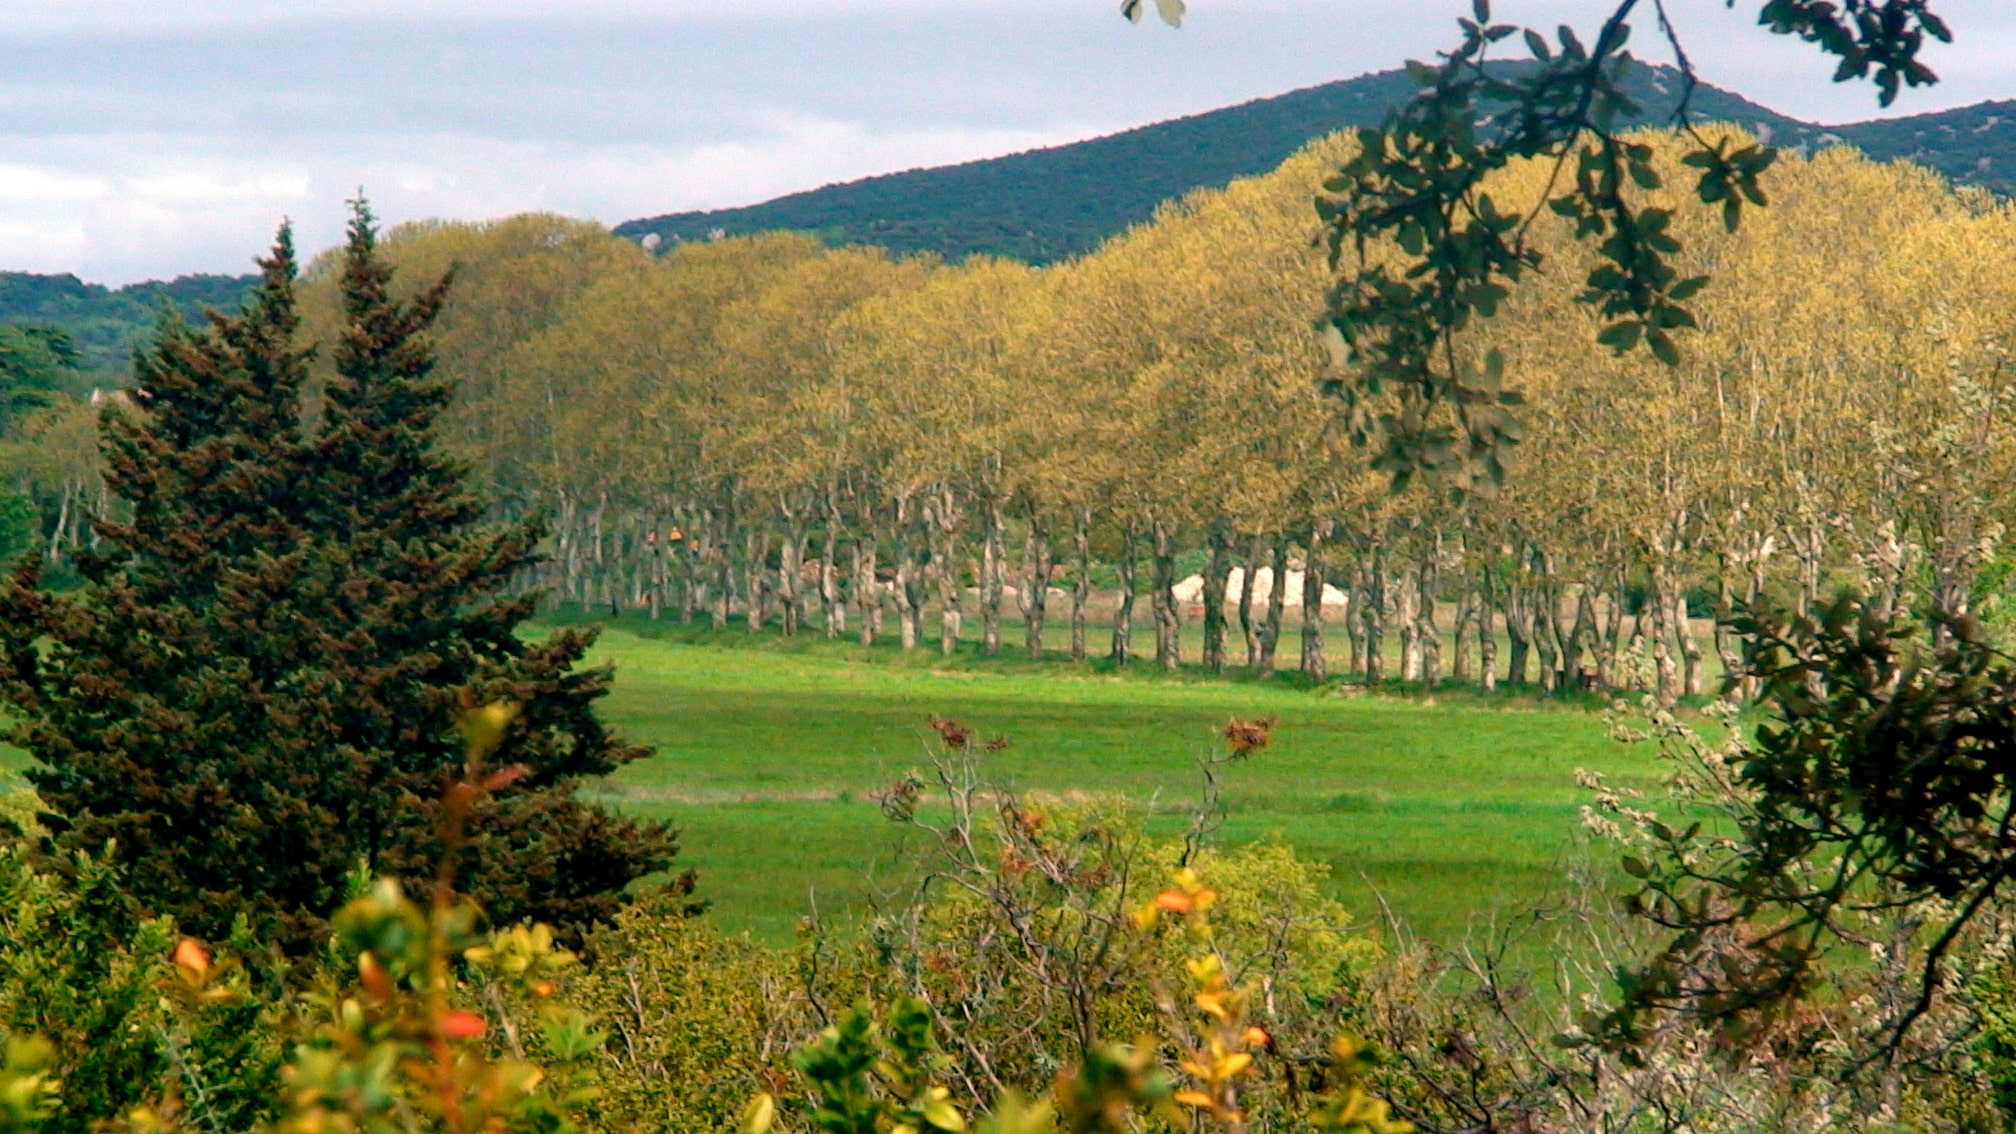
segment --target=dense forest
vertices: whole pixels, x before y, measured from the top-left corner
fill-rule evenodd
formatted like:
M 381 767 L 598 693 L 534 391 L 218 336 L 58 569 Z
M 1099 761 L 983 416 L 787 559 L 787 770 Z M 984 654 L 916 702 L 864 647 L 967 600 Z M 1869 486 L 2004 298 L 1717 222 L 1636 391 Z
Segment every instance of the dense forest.
M 44 275 L 20 272 L 0 272 L 0 325 L 61 327 L 78 347 L 80 368 L 99 375 L 107 382 L 123 379 L 129 372 L 132 352 L 148 338 L 163 310 L 173 310 L 187 319 L 198 319 L 205 308 L 227 310 L 235 307 L 257 277 L 207 274 L 185 275 L 166 282 L 150 281 L 112 288 L 79 280 L 74 274 Z
M 1300 621 L 1302 667 L 1312 676 L 1648 685 L 1669 700 L 1706 690 L 1711 648 L 1733 670 L 1732 641 L 1692 620 L 1765 595 L 1809 609 L 1850 581 L 1897 609 L 1927 602 L 1995 617 L 2008 501 L 1992 491 L 2016 451 L 2001 315 L 2010 308 L 2011 208 L 1912 164 L 1875 164 L 1844 150 L 1785 160 L 1770 176 L 1774 207 L 1732 236 L 1704 206 L 1674 201 L 1690 264 L 1716 274 L 1679 368 L 1613 353 L 1561 328 L 1589 320 L 1573 302 L 1580 253 L 1565 230 L 1550 237 L 1554 267 L 1491 325 L 1510 382 L 1533 398 L 1513 486 L 1497 499 L 1392 492 L 1338 433 L 1314 382 L 1327 363 L 1309 330 L 1325 269 L 1308 242 L 1307 199 L 1350 141 L 1335 138 L 1299 154 L 1271 175 L 1192 194 L 1089 256 L 1047 269 L 982 257 L 957 265 L 778 234 L 681 246 L 657 258 L 593 225 L 543 216 L 402 228 L 386 244 L 408 279 L 459 266 L 458 295 L 438 327 L 443 370 L 464 392 L 445 429 L 505 515 L 552 518 L 551 584 L 559 601 L 725 624 L 1001 648 L 1005 624 L 1019 614 L 1026 649 L 1127 660 L 1133 619 L 1156 626 L 1156 663 L 1272 666 L 1289 596 L 1250 585 L 1301 571 L 1305 600 L 1340 591 L 1343 617 Z M 94 481 L 87 410 L 55 408 L 24 419 L 21 436 L 49 439 L 28 487 L 69 517 Z M 308 273 L 308 329 L 324 335 L 336 317 L 327 265 Z M 1118 586 L 1112 644 L 1088 641 L 1093 592 Z M 1545 171 L 1518 167 L 1494 190 L 1507 201 L 1540 192 Z M 1203 620 L 1203 658 L 1183 657 L 1184 622 Z M 48 546 L 59 560 L 80 536 L 73 517 Z M 1385 673 L 1385 642 L 1401 642 L 1399 673 Z M 1834 313 L 1846 301 L 1865 317 L 1845 327 Z M 1648 135 L 1670 165 L 1676 142 Z

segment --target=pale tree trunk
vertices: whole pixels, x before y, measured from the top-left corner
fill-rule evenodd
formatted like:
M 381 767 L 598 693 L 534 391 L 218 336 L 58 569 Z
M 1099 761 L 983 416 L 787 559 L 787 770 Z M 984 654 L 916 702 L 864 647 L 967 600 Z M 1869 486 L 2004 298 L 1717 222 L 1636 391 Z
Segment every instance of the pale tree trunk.
M 658 621 L 662 615 L 666 578 L 664 551 L 659 536 L 665 525 L 659 516 L 654 515 L 650 521 L 651 526 L 645 536 L 645 552 L 648 562 L 648 614 L 651 621 Z
M 1325 543 L 1332 527 L 1331 520 L 1318 518 L 1312 522 L 1306 547 L 1305 568 L 1302 591 L 1303 603 L 1301 630 L 1301 672 L 1317 683 L 1325 682 L 1328 676 L 1324 637 L 1323 608 L 1324 575 L 1323 562 Z
M 1437 564 L 1440 553 L 1440 538 L 1438 534 L 1429 555 L 1419 565 L 1416 582 L 1418 626 L 1416 637 L 1421 658 L 1420 677 L 1424 689 L 1432 691 L 1439 687 L 1442 678 L 1441 649 L 1436 608 Z
M 1136 536 L 1131 522 L 1123 528 L 1120 557 L 1115 563 L 1119 586 L 1112 632 L 1110 658 L 1117 665 L 1127 665 L 1131 659 L 1132 614 L 1135 601 Z
M 1652 567 L 1653 589 L 1651 600 L 1653 619 L 1653 656 L 1656 668 L 1656 696 L 1661 704 L 1670 707 L 1677 702 L 1681 687 L 1674 656 L 1673 645 L 1685 630 L 1676 624 L 1672 600 L 1673 584 L 1663 555 L 1655 548 Z
M 1346 667 L 1348 672 L 1357 674 L 1362 679 L 1364 672 L 1364 636 L 1361 612 L 1365 601 L 1366 585 L 1363 553 L 1353 555 L 1351 570 L 1346 578 L 1347 602 L 1343 621 L 1347 650 Z
M 1478 647 L 1478 679 L 1481 689 L 1487 693 L 1495 691 L 1497 684 L 1497 650 L 1496 619 L 1497 596 L 1494 584 L 1495 572 L 1487 562 L 1479 572 L 1478 615 L 1476 624 Z
M 1226 644 L 1227 630 L 1224 614 L 1229 579 L 1231 548 L 1229 534 L 1219 522 L 1212 526 L 1207 537 L 1209 556 L 1206 566 L 1203 591 L 1203 663 L 1214 674 L 1221 674 L 1226 666 Z
M 709 521 L 703 510 L 687 509 L 682 523 L 679 555 L 681 563 L 682 583 L 680 599 L 680 620 L 682 624 L 691 624 L 705 604 L 705 591 L 704 571 L 707 542 L 705 534 Z
M 1524 685 L 1527 681 L 1528 665 L 1532 648 L 1531 611 L 1531 597 L 1527 587 L 1523 585 L 1515 572 L 1504 580 L 1504 600 L 1505 626 L 1510 645 L 1506 679 L 1510 685 Z
M 1031 660 L 1041 660 L 1044 652 L 1043 640 L 1052 562 L 1052 550 L 1048 531 L 1041 517 L 1031 511 L 1024 542 L 1021 573 L 1022 586 L 1019 603 L 1024 619 L 1026 653 Z
M 1419 635 L 1420 630 L 1419 607 L 1421 599 L 1418 583 L 1418 572 L 1403 571 L 1396 585 L 1398 604 L 1397 616 L 1401 645 L 1400 676 L 1401 681 L 1417 681 L 1421 675 L 1422 650 Z
M 1559 617 L 1560 595 L 1550 559 L 1542 553 L 1529 551 L 1528 565 L 1533 580 L 1528 591 L 1531 616 L 1532 637 L 1538 657 L 1538 678 L 1543 692 L 1553 692 L 1559 688 L 1561 672 Z
M 829 503 L 822 539 L 819 587 L 824 616 L 826 638 L 833 639 L 846 633 L 847 609 L 836 560 L 838 554 L 841 519 L 837 506 Z
M 1475 645 L 1473 641 L 1478 615 L 1476 588 L 1466 569 L 1461 579 L 1456 618 L 1453 630 L 1454 644 L 1452 677 L 1460 684 L 1475 681 Z
M 923 607 L 927 597 L 927 588 L 918 536 L 921 521 L 915 497 L 907 493 L 898 498 L 895 516 L 896 527 L 895 540 L 897 559 L 895 598 L 898 611 L 901 649 L 907 651 L 916 649 L 921 639 Z
M 1265 618 L 1260 627 L 1257 671 L 1270 674 L 1275 669 L 1277 653 L 1285 612 L 1287 567 L 1289 559 L 1290 544 L 1286 534 L 1278 533 L 1272 537 L 1270 553 L 1270 587 Z
M 1608 690 L 1620 687 L 1618 665 L 1626 645 L 1629 620 L 1626 604 L 1626 595 L 1628 587 L 1628 570 L 1620 566 L 1615 570 L 1607 600 L 1607 611 L 1597 654 L 1598 683 Z
M 780 553 L 779 596 L 782 609 L 782 634 L 793 637 L 801 630 L 804 615 L 803 578 L 806 546 L 809 536 L 807 519 L 802 509 L 792 508 L 784 512 L 783 542 Z
M 859 643 L 864 647 L 873 646 L 876 637 L 880 596 L 879 584 L 877 580 L 877 547 L 873 530 L 864 525 L 864 530 L 859 532 L 852 548 L 855 601 L 856 599 Z
M 1256 578 L 1266 547 L 1265 534 L 1255 534 L 1245 563 L 1238 605 L 1238 618 L 1245 646 L 1245 666 L 1250 669 L 1255 668 L 1258 660 L 1259 639 L 1253 618 L 1253 604 Z
M 1591 689 L 1597 684 L 1594 670 L 1586 672 L 1582 657 L 1588 651 L 1597 631 L 1593 597 L 1596 589 L 1587 576 L 1577 587 L 1576 610 L 1571 630 L 1565 640 L 1563 650 L 1563 667 L 1564 681 L 1572 688 L 1583 690 Z
M 1157 662 L 1164 670 L 1175 671 L 1181 665 L 1181 610 L 1174 596 L 1176 542 L 1175 533 L 1157 518 L 1151 524 L 1153 543 L 1153 589 L 1151 605 L 1157 629 Z
M 959 564 L 958 517 L 950 489 L 946 489 L 938 496 L 935 508 L 928 520 L 932 537 L 930 574 L 936 581 L 940 604 L 941 640 L 941 654 L 950 657 L 956 652 L 962 626 L 961 598 L 963 589 Z
M 1361 612 L 1361 626 L 1365 641 L 1365 683 L 1370 686 L 1380 685 L 1385 679 L 1384 641 L 1385 637 L 1385 616 L 1388 603 L 1388 589 L 1385 571 L 1383 544 L 1375 539 L 1365 558 L 1366 597 Z
M 1092 520 L 1090 508 L 1074 511 L 1073 527 L 1074 583 L 1072 595 L 1071 624 L 1071 661 L 1084 662 L 1087 656 L 1087 632 L 1088 612 L 1092 593 L 1090 539 Z
M 722 511 L 714 515 L 714 536 L 712 540 L 715 567 L 713 585 L 718 593 L 713 595 L 713 624 L 716 631 L 725 630 L 731 617 L 735 591 L 735 568 L 732 539 L 734 534 L 732 521 Z
M 983 542 L 979 585 L 983 635 L 983 653 L 989 657 L 998 655 L 1001 641 L 1001 611 L 1003 599 L 1004 546 L 1003 520 L 998 502 L 990 497 L 983 504 Z
M 746 629 L 751 634 L 759 633 L 767 624 L 768 598 L 770 591 L 767 564 L 770 541 L 770 530 L 767 522 L 751 528 L 746 537 L 746 557 L 745 561 Z

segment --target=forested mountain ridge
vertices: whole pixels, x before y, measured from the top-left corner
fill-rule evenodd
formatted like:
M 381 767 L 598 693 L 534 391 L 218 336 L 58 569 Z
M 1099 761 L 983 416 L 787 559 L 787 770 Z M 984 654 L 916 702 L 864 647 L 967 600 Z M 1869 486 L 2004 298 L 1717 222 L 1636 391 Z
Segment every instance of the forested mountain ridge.
M 813 232 L 830 244 L 869 244 L 901 252 L 932 252 L 953 260 L 979 252 L 1041 264 L 1089 252 L 1104 240 L 1152 217 L 1158 204 L 1195 189 L 1269 172 L 1310 140 L 1341 128 L 1378 125 L 1388 112 L 1420 89 L 1402 70 L 1361 76 L 1081 142 L 960 164 L 882 175 L 793 194 L 747 207 L 677 213 L 625 222 L 615 232 L 637 240 L 655 233 L 664 243 L 781 229 Z M 1989 103 L 1941 113 L 1831 127 L 1802 122 L 1705 83 L 1695 89 L 1691 108 L 1702 120 L 1734 122 L 1779 145 L 1810 149 L 1834 143 L 1853 144 L 1879 160 L 1907 158 L 1925 163 L 1956 181 L 2007 193 L 2016 182 L 2016 102 Z M 1670 120 L 1682 90 L 1677 71 L 1646 65 L 1631 80 L 1644 123 L 1659 124 Z
M 129 367 L 131 350 L 151 331 L 165 306 L 194 321 L 205 307 L 233 310 L 257 277 L 208 274 L 182 275 L 169 282 L 149 281 L 113 288 L 82 281 L 73 274 L 51 275 L 0 270 L 0 325 L 62 327 L 77 345 L 87 370 L 123 376 Z

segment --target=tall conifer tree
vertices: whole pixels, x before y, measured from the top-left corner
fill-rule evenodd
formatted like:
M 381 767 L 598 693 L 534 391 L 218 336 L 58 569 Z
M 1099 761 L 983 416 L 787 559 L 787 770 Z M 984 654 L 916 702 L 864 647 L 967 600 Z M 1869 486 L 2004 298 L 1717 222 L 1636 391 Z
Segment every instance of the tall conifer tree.
M 437 451 L 435 423 L 453 391 L 436 378 L 425 334 L 448 296 L 447 280 L 407 301 L 394 300 L 369 211 L 358 203 L 342 266 L 346 322 L 316 428 L 301 413 L 309 353 L 296 344 L 295 261 L 285 228 L 245 308 L 197 330 L 169 324 L 137 363 L 136 411 L 108 410 L 102 428 L 112 490 L 132 507 L 130 522 L 99 521 L 101 550 L 79 561 L 86 587 L 71 596 L 42 592 L 31 561 L 0 592 L 0 689 L 18 722 L 13 741 L 31 751 L 55 850 L 99 852 L 110 843 L 143 904 L 199 933 L 220 934 L 241 911 L 295 946 L 311 944 L 356 865 L 418 881 L 438 862 L 437 806 L 464 757 L 450 724 L 458 706 L 508 700 L 521 708 L 494 762 L 523 766 L 523 776 L 479 806 L 459 870 L 462 884 L 499 920 L 530 917 L 575 927 L 609 915 L 629 883 L 668 866 L 677 848 L 667 827 L 621 819 L 575 798 L 576 785 L 645 753 L 616 739 L 593 714 L 611 674 L 577 668 L 593 636 L 566 631 L 534 644 L 516 634 L 534 600 L 509 594 L 510 580 L 536 559 L 537 525 L 488 530 L 460 466 Z

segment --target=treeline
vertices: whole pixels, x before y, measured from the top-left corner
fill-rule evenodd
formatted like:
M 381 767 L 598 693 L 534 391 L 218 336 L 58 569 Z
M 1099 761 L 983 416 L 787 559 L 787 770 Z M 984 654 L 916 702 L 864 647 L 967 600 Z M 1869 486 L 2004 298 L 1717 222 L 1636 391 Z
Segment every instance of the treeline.
M 1345 141 L 1314 146 L 1270 175 L 1191 196 L 1089 256 L 1045 269 L 980 258 L 954 266 L 778 234 L 685 245 L 658 259 L 592 225 L 549 217 L 407 227 L 387 243 L 407 280 L 459 266 L 456 298 L 437 331 L 445 376 L 462 387 L 447 433 L 510 516 L 546 513 L 554 531 L 548 582 L 560 601 L 767 629 L 1001 649 L 1020 623 L 1018 649 L 1129 661 L 1134 622 L 1153 624 L 1155 664 L 1272 667 L 1299 620 L 1300 666 L 1313 677 L 1650 685 L 1669 698 L 1704 691 L 1715 650 L 1730 669 L 1735 645 L 1700 619 L 1762 597 L 1805 608 L 1850 581 L 1889 605 L 1997 616 L 2016 396 L 2005 347 L 2015 290 L 2016 213 L 1913 165 L 1876 165 L 1843 151 L 1784 161 L 1769 177 L 1773 204 L 1731 236 L 1698 204 L 1669 144 L 1657 137 L 1690 270 L 1714 275 L 1677 368 L 1599 347 L 1576 295 L 1585 257 L 1559 232 L 1546 270 L 1470 336 L 1480 367 L 1490 347 L 1531 402 L 1510 486 L 1496 498 L 1388 489 L 1316 389 L 1328 360 L 1311 328 L 1326 279 L 1308 202 Z M 1294 578 L 1307 595 L 1344 591 L 1342 617 L 1289 620 L 1284 587 L 1256 596 L 1253 567 Z M 47 420 L 41 493 L 83 499 L 89 477 Z M 310 271 L 308 334 L 334 324 L 333 278 Z M 1495 193 L 1509 203 L 1541 193 L 1547 170 L 1511 170 Z M 1196 563 L 1203 601 L 1179 602 L 1176 586 Z M 1201 617 L 1201 658 L 1183 656 L 1188 617 Z
M 1330 583 L 1351 598 L 1341 627 L 1302 619 L 1301 668 L 1320 679 L 1336 668 L 1384 680 L 1388 641 L 1398 639 L 1401 678 L 1614 683 L 1634 651 L 1667 697 L 1703 690 L 1709 648 L 1686 617 L 1769 595 L 1804 607 L 1851 578 L 1884 602 L 1985 613 L 2006 569 L 1997 545 L 2007 510 L 2013 387 L 2006 357 L 2016 213 L 1912 165 L 1875 165 L 1844 151 L 1784 161 L 1769 180 L 1774 205 L 1733 236 L 1697 204 L 1669 146 L 1659 138 L 1689 269 L 1714 275 L 1678 368 L 1599 347 L 1575 296 L 1585 261 L 1563 231 L 1537 280 L 1471 335 L 1480 364 L 1493 346 L 1532 405 L 1511 485 L 1498 499 L 1388 490 L 1315 389 L 1327 360 L 1311 327 L 1326 279 L 1308 202 L 1345 141 L 1314 146 L 1268 176 L 1193 195 L 1089 256 L 1044 270 L 982 258 L 954 266 L 777 234 L 685 246 L 658 260 L 585 224 L 542 217 L 404 229 L 390 247 L 411 279 L 460 263 L 459 296 L 439 332 L 445 370 L 464 390 L 451 433 L 499 500 L 553 520 L 552 582 L 561 600 L 797 632 L 976 640 L 991 653 L 1019 615 L 1023 649 L 1128 659 L 1133 620 L 1153 621 L 1158 665 L 1184 662 L 1178 557 L 1203 558 L 1202 662 L 1270 667 L 1283 632 L 1283 587 L 1262 603 L 1227 579 L 1301 567 L 1310 598 Z M 1091 641 L 1093 579 L 1103 563 L 1120 584 L 1110 641 Z M 1508 172 L 1500 200 L 1538 195 L 1546 169 Z

